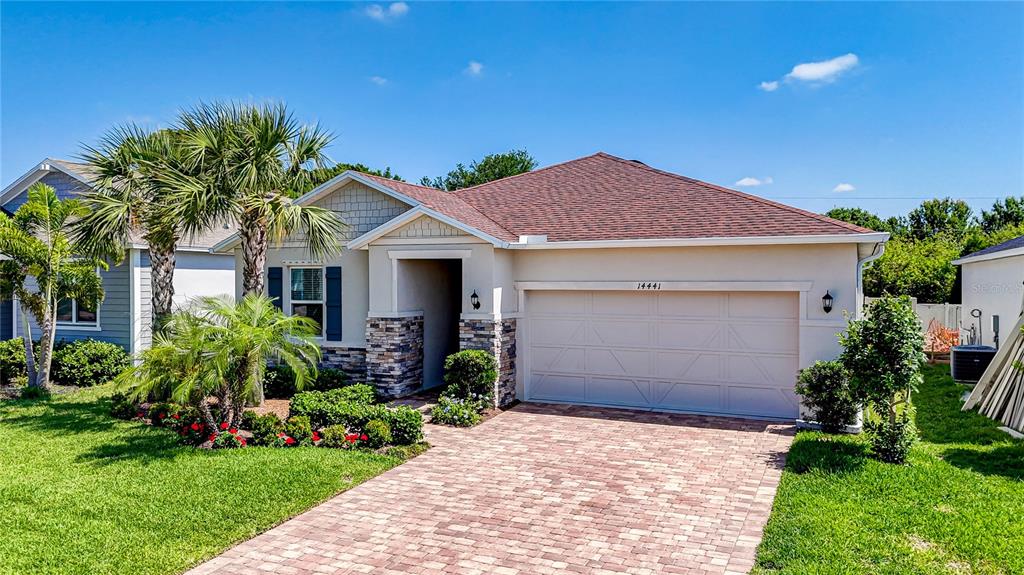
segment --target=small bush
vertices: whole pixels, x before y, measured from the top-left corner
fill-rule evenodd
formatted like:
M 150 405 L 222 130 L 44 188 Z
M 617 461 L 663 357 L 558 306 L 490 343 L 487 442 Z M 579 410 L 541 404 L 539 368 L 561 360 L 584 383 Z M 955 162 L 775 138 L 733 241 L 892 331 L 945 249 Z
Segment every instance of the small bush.
M 20 338 L 0 341 L 0 384 L 10 384 L 14 379 L 27 376 L 26 357 L 24 345 L 24 341 Z
M 384 451 L 384 455 L 398 458 L 402 460 L 406 460 L 411 459 L 425 452 L 430 446 L 424 442 L 419 442 L 411 445 L 391 446 Z
M 350 380 L 347 374 L 342 370 L 335 368 L 326 367 L 319 370 L 313 388 L 319 391 L 328 391 L 343 388 L 350 385 Z
M 298 445 L 307 446 L 312 444 L 312 437 L 313 433 L 309 417 L 305 416 L 292 416 L 286 421 L 284 432 L 287 436 L 293 438 Z
M 905 462 L 910 451 L 917 439 L 917 431 L 908 409 L 903 412 L 894 422 L 885 419 L 867 422 L 864 429 L 869 433 L 872 454 L 881 461 L 888 463 L 901 464 Z
M 358 403 L 367 405 L 376 403 L 377 399 L 376 392 L 373 386 L 361 383 L 326 391 L 323 396 L 329 401 Z
M 112 380 L 130 365 L 130 356 L 120 345 L 85 338 L 54 348 L 52 364 L 52 377 L 55 382 L 64 385 L 87 387 L 104 384 Z
M 227 431 L 223 431 L 211 437 L 212 441 L 212 447 L 215 449 L 235 448 L 246 447 L 246 440 L 235 432 Z
M 444 380 L 447 386 L 443 394 L 454 399 L 468 399 L 488 404 L 493 400 L 493 392 L 494 384 L 497 378 L 497 366 L 493 354 L 482 350 L 464 350 L 448 356 L 444 364 Z
M 186 444 L 196 446 L 200 445 L 215 435 L 199 417 L 193 417 L 186 419 L 182 419 L 177 433 L 181 436 L 181 441 Z
M 392 435 L 390 427 L 387 422 L 377 419 L 368 421 L 364 430 L 364 434 L 367 438 L 364 445 L 372 449 L 376 449 L 392 443 Z
M 142 412 L 138 403 L 127 394 L 123 393 L 115 393 L 111 395 L 111 415 L 116 418 L 120 419 L 129 420 L 135 418 L 141 417 Z
M 283 399 L 291 398 L 299 392 L 296 383 L 294 373 L 287 365 L 275 365 L 268 368 L 265 374 L 263 384 L 266 398 Z M 302 391 L 328 391 L 343 388 L 349 385 L 350 381 L 347 375 L 342 370 L 334 368 L 323 368 L 318 371 L 316 379 L 312 381 L 307 381 Z
M 370 404 L 343 400 L 345 390 L 362 386 L 351 386 L 328 392 L 303 392 L 296 395 L 290 403 L 290 416 L 300 415 L 308 417 L 313 428 L 319 428 L 339 425 L 343 426 L 351 433 L 363 433 L 369 421 L 376 419 L 383 421 L 389 425 L 395 444 L 412 444 L 422 439 L 422 414 L 408 406 L 399 406 L 391 409 L 379 404 Z
M 390 428 L 393 442 L 397 445 L 410 445 L 418 442 L 422 440 L 423 436 L 422 430 L 423 426 L 423 418 L 420 412 L 408 406 L 399 406 L 385 410 L 386 420 Z
M 814 411 L 816 419 L 826 433 L 838 433 L 844 431 L 845 427 L 855 422 L 859 407 L 850 390 L 848 373 L 839 361 L 818 361 L 810 367 L 799 371 L 795 392 L 803 397 L 803 403 Z
M 432 423 L 463 427 L 469 427 L 475 425 L 480 421 L 481 417 L 478 411 L 479 406 L 477 402 L 465 399 L 455 399 L 445 396 L 441 396 L 437 405 L 431 410 L 431 419 Z
M 20 395 L 20 399 L 31 400 L 43 400 L 51 398 L 51 393 L 47 390 L 37 386 L 27 386 L 22 389 Z
M 252 434 L 251 443 L 255 446 L 270 446 L 278 443 L 279 435 L 284 432 L 285 425 L 277 415 L 273 413 L 268 413 L 263 416 L 250 411 L 244 413 L 241 426 Z
M 322 439 L 320 445 L 322 447 L 347 449 L 355 447 L 359 441 L 359 435 L 353 433 L 349 433 L 341 424 L 327 427 L 323 430 L 321 435 Z
M 148 410 L 148 416 L 152 425 L 157 426 L 175 426 L 177 421 L 180 421 L 180 414 L 181 408 L 178 404 L 160 402 L 151 404 Z

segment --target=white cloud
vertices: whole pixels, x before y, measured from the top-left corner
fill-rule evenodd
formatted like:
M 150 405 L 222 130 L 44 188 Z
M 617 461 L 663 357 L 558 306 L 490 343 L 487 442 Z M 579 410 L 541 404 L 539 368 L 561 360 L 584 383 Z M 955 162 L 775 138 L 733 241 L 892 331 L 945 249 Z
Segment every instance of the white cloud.
M 761 178 L 749 177 L 745 177 L 734 183 L 734 185 L 742 187 L 754 187 L 773 183 L 773 178 L 769 176 Z
M 389 81 L 388 79 L 381 76 L 375 76 L 370 76 L 369 80 L 373 83 L 379 86 L 386 85 Z
M 833 192 L 840 192 L 838 193 L 847 192 L 851 192 L 856 190 L 855 186 L 851 184 L 847 183 L 840 183 L 833 188 Z
M 394 2 L 386 7 L 379 4 L 370 4 L 365 9 L 366 15 L 373 19 L 380 21 L 388 21 L 405 15 L 409 9 L 408 5 L 404 2 Z
M 484 66 L 483 64 L 475 60 L 471 60 L 468 64 L 464 71 L 467 74 L 473 76 L 477 76 L 481 75 L 483 70 Z
M 815 62 L 800 63 L 794 66 L 791 71 L 782 78 L 781 82 L 801 82 L 813 84 L 829 83 L 834 81 L 842 74 L 858 66 L 860 60 L 853 52 L 827 60 Z M 758 88 L 767 92 L 772 92 L 778 89 L 780 85 L 780 80 L 772 80 L 759 83 Z

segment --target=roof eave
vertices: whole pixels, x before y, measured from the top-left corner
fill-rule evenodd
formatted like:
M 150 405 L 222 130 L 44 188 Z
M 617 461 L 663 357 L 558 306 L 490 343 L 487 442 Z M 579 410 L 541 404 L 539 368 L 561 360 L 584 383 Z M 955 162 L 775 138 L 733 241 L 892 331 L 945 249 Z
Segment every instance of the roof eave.
M 1020 247 L 977 255 L 971 255 L 952 261 L 952 264 L 957 265 L 987 261 L 1017 256 L 1024 256 L 1024 247 Z
M 588 249 L 611 248 L 665 247 L 695 247 L 761 245 L 797 245 L 820 244 L 865 243 L 887 242 L 891 234 L 883 232 L 872 232 L 870 233 L 776 236 L 681 238 L 563 241 L 536 243 L 512 243 L 508 247 L 514 249 Z

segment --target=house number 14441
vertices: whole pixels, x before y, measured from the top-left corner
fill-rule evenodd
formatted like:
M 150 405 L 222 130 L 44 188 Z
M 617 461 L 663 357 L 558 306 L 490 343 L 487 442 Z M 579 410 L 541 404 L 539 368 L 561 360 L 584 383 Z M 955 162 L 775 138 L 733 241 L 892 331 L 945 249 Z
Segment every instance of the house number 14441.
M 661 290 L 661 282 L 638 282 L 636 288 L 638 290 Z

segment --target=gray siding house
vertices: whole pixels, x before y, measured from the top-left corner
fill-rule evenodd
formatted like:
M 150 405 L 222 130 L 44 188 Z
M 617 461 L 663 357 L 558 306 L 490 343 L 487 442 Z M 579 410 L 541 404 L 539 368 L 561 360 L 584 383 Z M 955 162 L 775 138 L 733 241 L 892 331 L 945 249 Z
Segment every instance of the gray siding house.
M 62 302 L 58 310 L 57 340 L 70 341 L 89 338 L 115 343 L 132 353 L 145 349 L 151 342 L 151 288 L 149 255 L 144 243 L 137 242 L 130 245 L 124 261 L 100 272 L 106 296 L 97 309 L 74 302 Z M 212 246 L 235 232 L 234 226 L 220 226 L 202 236 L 183 243 L 176 254 L 175 287 L 175 306 L 182 306 L 199 296 L 233 294 L 235 281 L 234 257 L 210 253 Z M 46 159 L 6 187 L 0 195 L 0 207 L 9 213 L 16 211 L 27 199 L 27 189 L 36 182 L 42 182 L 54 188 L 61 199 L 70 198 L 90 189 L 90 177 L 87 165 L 61 160 Z M 23 330 L 23 321 L 16 301 L 5 299 L 0 302 L 0 340 L 21 337 Z M 39 337 L 38 327 L 30 320 L 33 337 Z

